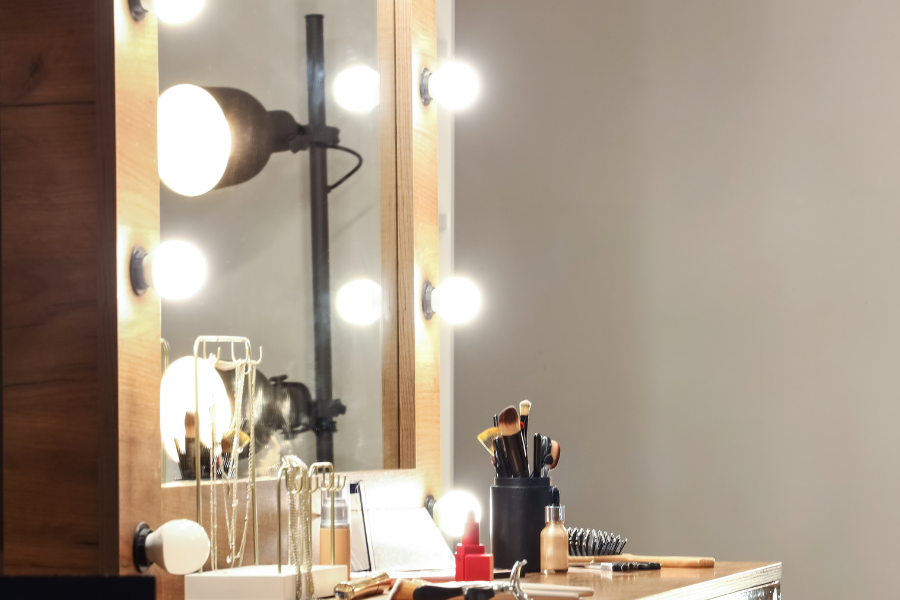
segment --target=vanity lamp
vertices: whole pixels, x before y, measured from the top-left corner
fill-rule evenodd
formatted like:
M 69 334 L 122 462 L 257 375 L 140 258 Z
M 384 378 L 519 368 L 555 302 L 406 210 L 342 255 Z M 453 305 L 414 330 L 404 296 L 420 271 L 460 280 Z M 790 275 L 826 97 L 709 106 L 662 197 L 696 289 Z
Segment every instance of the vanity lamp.
M 433 73 L 425 67 L 421 73 L 419 90 L 423 104 L 427 106 L 435 99 L 445 108 L 455 110 L 467 107 L 474 101 L 478 94 L 479 88 L 479 80 L 474 70 L 467 65 L 457 62 L 448 62 Z
M 141 522 L 136 528 L 133 540 L 133 557 L 136 568 L 142 573 L 146 573 L 152 564 L 156 564 L 169 573 L 176 575 L 184 575 L 199 570 L 208 559 L 210 551 L 210 541 L 204 528 L 196 522 L 185 519 L 176 519 L 164 524 L 155 531 L 151 529 L 147 523 Z
M 160 20 L 169 24 L 180 24 L 189 21 L 195 17 L 203 7 L 205 0 L 154 0 L 153 4 L 154 10 Z M 129 0 L 129 6 L 131 14 L 134 20 L 138 22 L 143 20 L 149 11 L 144 7 L 141 0 Z
M 467 279 L 453 276 L 435 288 L 428 280 L 423 284 L 422 305 L 425 318 L 430 319 L 436 314 L 440 315 L 443 319 L 452 324 L 460 324 L 471 320 L 479 311 L 481 304 L 481 295 L 474 283 Z
M 140 297 L 152 286 L 164 299 L 177 300 L 187 298 L 196 293 L 202 286 L 206 276 L 206 265 L 204 257 L 196 247 L 185 241 L 168 241 L 159 245 L 156 249 L 149 253 L 141 246 L 135 247 L 132 251 L 130 263 L 130 278 L 133 291 Z
M 339 129 L 324 125 L 299 125 L 288 112 L 280 110 L 268 111 L 261 102 L 245 91 L 222 87 L 201 87 L 189 84 L 179 84 L 168 89 L 158 98 L 158 166 L 160 178 L 170 189 L 183 196 L 198 196 L 210 191 L 246 182 L 260 173 L 273 153 L 288 151 L 295 153 L 316 147 L 340 150 L 356 156 L 357 165 L 334 184 L 329 185 L 323 181 L 323 196 L 340 185 L 362 166 L 362 158 L 357 152 L 339 145 Z
M 433 504 L 432 515 L 437 526 L 449 537 L 458 538 L 462 536 L 469 512 L 474 513 L 475 521 L 480 523 L 482 513 L 480 505 L 476 498 L 471 494 L 464 491 L 455 490 L 446 494 L 439 500 Z

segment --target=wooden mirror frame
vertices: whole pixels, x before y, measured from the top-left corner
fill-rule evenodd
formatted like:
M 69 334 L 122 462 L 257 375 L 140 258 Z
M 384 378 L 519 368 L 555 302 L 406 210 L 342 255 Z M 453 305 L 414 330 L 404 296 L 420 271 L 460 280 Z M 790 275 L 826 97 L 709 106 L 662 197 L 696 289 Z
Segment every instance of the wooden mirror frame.
M 161 487 L 159 448 L 146 441 L 159 439 L 159 368 L 160 306 L 157 294 L 133 295 L 127 270 L 132 247 L 154 248 L 159 242 L 159 181 L 156 161 L 157 21 L 151 12 L 139 23 L 131 18 L 127 0 L 94 0 L 93 4 L 60 0 L 0 1 L 0 6 L 0 91 L 2 104 L 3 342 L 3 543 L 0 549 L 4 574 L 134 574 L 132 539 L 136 523 L 145 521 L 155 528 L 171 518 L 195 518 L 193 488 Z M 383 414 L 384 466 L 390 470 L 354 473 L 351 478 L 366 481 L 370 507 L 422 506 L 425 495 L 440 493 L 439 322 L 423 318 L 420 297 L 422 281 L 438 282 L 437 107 L 419 102 L 418 75 L 424 67 L 436 70 L 435 0 L 378 0 L 379 67 L 395 72 L 394 87 L 382 90 L 382 129 L 395 134 L 381 137 L 383 267 L 388 306 L 383 324 Z M 258 481 L 260 532 L 274 531 L 274 481 Z M 183 578 L 164 575 L 157 567 L 159 598 L 182 595 Z M 260 546 L 260 563 L 274 562 L 274 539 Z M 77 458 L 79 467 L 60 470 L 59 457 Z M 33 244 L 34 224 L 43 225 L 39 247 Z M 89 442 L 72 454 L 74 436 Z M 40 440 L 28 438 L 37 423 Z

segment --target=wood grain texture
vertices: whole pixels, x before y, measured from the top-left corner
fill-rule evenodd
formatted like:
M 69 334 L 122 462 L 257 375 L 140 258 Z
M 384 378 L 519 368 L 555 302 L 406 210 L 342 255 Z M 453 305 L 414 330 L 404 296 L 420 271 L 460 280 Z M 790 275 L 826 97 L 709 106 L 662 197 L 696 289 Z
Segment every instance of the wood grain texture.
M 158 440 L 158 368 L 159 298 L 135 299 L 129 288 L 127 258 L 133 243 L 153 247 L 158 241 L 158 185 L 156 163 L 156 25 L 152 15 L 139 24 L 130 19 L 126 0 L 98 0 L 76 3 L 41 0 L 27 3 L 3 2 L 0 9 L 2 155 L 4 448 L 4 573 L 9 574 L 132 574 L 131 539 L 138 520 L 157 521 L 159 510 L 159 448 L 147 455 L 147 440 Z
M 761 562 L 718 562 L 714 568 L 682 568 L 626 573 L 611 573 L 570 567 L 568 574 L 552 575 L 528 574 L 523 581 L 591 587 L 595 591 L 592 600 L 636 600 L 640 599 L 667 600 L 709 600 L 778 581 L 782 578 L 782 564 Z
M 395 25 L 396 127 L 397 221 L 397 242 L 398 337 L 399 407 L 399 451 L 401 468 L 416 468 L 415 425 L 415 357 L 417 338 L 416 323 L 417 307 L 415 301 L 418 295 L 416 287 L 413 186 L 414 167 L 413 162 L 413 66 L 413 55 L 411 31 L 412 0 L 395 0 L 394 21 Z
M 2 208 L 2 232 L 4 515 L 4 574 L 96 574 L 99 553 L 97 467 L 98 463 L 97 374 L 98 335 L 97 286 L 96 123 L 93 104 L 0 108 L 0 173 Z
M 425 107 L 419 98 L 418 79 L 423 67 L 435 72 L 437 67 L 436 26 L 435 0 L 413 0 L 410 23 L 412 80 L 412 183 L 415 280 L 414 298 L 415 316 L 415 426 L 416 468 L 424 473 L 426 492 L 439 497 L 440 490 L 440 322 L 438 317 L 425 320 L 421 306 L 422 285 L 426 280 L 439 285 L 438 235 L 437 136 L 437 102 Z M 401 434 L 401 449 L 405 441 Z M 405 414 L 401 403 L 401 417 Z
M 105 513 L 102 573 L 135 574 L 131 546 L 135 528 L 140 521 L 161 525 L 159 390 L 160 299 L 154 289 L 137 297 L 130 287 L 129 264 L 132 247 L 141 246 L 152 251 L 159 243 L 159 183 L 157 163 L 156 111 L 158 71 L 157 20 L 151 12 L 139 23 L 130 18 L 127 0 L 95 0 L 98 25 L 103 23 L 103 45 L 98 44 L 98 55 L 114 61 L 97 64 L 103 66 L 98 109 L 107 120 L 100 136 L 101 164 L 105 174 L 101 182 L 100 212 L 102 251 L 99 262 L 101 269 L 99 296 L 103 330 L 101 349 L 101 417 L 106 415 L 102 439 L 112 447 L 103 456 L 118 455 L 115 465 L 104 462 L 104 466 L 116 469 L 102 481 L 105 501 L 118 506 L 115 521 L 111 510 Z M 108 79 L 109 67 L 113 67 L 114 78 Z
M 377 19 L 378 59 L 381 84 L 379 110 L 379 135 L 382 283 L 382 437 L 383 469 L 395 469 L 400 467 L 399 383 L 398 342 L 399 337 L 397 228 L 396 113 L 394 13 L 394 0 L 377 0 Z
M 0 5 L 0 103 L 5 106 L 27 104 L 90 103 L 95 101 L 94 22 L 93 3 L 82 0 L 75 3 L 69 0 L 1 0 Z

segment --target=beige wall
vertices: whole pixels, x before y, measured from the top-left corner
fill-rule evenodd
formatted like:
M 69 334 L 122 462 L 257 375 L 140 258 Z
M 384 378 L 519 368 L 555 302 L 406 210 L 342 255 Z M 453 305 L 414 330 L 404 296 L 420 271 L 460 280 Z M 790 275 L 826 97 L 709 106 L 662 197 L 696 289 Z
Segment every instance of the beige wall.
M 501 407 L 527 397 L 535 403 L 531 426 L 561 441 L 564 453 L 554 480 L 561 488 L 570 526 L 603 528 L 627 535 L 634 552 L 713 555 L 722 560 L 784 560 L 784 590 L 791 599 L 896 597 L 890 575 L 900 559 L 900 450 L 897 432 L 900 421 L 900 3 L 892 0 L 622 1 L 456 1 L 456 53 L 480 67 L 484 93 L 474 109 L 456 116 L 456 272 L 478 279 L 485 297 L 483 314 L 455 335 L 455 486 L 476 490 L 486 503 L 491 467 L 474 437 Z

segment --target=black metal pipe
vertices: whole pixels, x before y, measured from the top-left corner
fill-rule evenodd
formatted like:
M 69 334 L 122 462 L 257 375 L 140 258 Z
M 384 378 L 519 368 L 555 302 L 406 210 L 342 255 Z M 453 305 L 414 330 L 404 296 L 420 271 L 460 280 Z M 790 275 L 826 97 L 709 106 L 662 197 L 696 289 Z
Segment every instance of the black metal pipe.
M 330 408 L 332 400 L 332 357 L 330 303 L 330 272 L 327 167 L 327 149 L 322 145 L 314 143 L 309 148 L 310 172 L 311 239 L 312 245 L 315 371 L 315 389 L 317 404 L 320 410 Z M 325 95 L 324 36 L 322 15 L 306 15 L 307 73 L 309 128 L 315 132 L 326 127 Z M 333 462 L 333 433 L 328 426 L 316 428 L 316 449 L 317 461 Z

